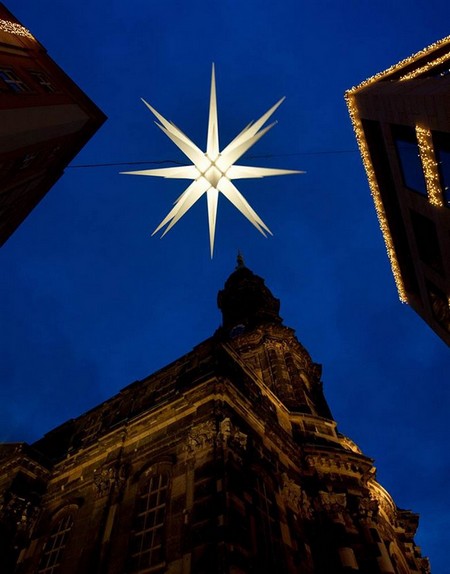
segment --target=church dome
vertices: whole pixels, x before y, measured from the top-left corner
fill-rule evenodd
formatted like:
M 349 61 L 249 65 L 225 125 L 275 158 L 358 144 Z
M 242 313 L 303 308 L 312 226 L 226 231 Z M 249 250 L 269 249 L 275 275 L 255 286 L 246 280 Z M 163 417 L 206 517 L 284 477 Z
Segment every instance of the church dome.
M 224 330 L 231 334 L 248 330 L 263 324 L 281 324 L 283 319 L 279 316 L 280 300 L 275 298 L 262 279 L 245 266 L 242 256 L 238 255 L 237 268 L 229 277 L 225 283 L 224 289 L 219 291 L 217 301 L 223 317 L 222 324 Z

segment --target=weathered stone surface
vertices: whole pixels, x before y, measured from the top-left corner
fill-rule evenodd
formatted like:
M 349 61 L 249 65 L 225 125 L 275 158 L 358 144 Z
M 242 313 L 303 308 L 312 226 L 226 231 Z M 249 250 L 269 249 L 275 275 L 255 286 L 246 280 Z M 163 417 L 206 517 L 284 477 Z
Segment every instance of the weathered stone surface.
M 52 431 L 34 445 L 4 445 L 0 450 L 0 515 L 2 564 L 7 564 L 6 574 L 16 570 L 22 574 L 34 574 L 50 562 L 49 543 L 57 529 L 69 524 L 59 558 L 61 574 L 95 573 L 118 574 L 146 571 L 176 574 L 254 573 L 265 574 L 331 574 L 358 569 L 363 572 L 393 572 L 394 563 L 409 565 L 402 573 L 427 573 L 429 567 L 413 540 L 417 522 L 416 515 L 398 510 L 387 492 L 376 482 L 373 464 L 350 440 L 338 433 L 322 392 L 319 368 L 278 316 L 278 302 L 259 278 L 242 270 L 227 283 L 220 296 L 228 327 L 244 313 L 247 321 L 239 333 L 222 328 L 191 352 L 155 374 L 132 384 L 98 407 Z M 248 314 L 239 302 L 240 280 L 247 295 L 263 290 Z

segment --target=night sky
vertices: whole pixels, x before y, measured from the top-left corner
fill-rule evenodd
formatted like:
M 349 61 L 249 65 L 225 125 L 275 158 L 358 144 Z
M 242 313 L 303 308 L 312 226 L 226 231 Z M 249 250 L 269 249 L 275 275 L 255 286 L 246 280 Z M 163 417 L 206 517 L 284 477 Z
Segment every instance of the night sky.
M 77 2 L 24 0 L 5 4 L 109 118 L 0 252 L 1 336 L 0 441 L 33 441 L 69 418 L 77 416 L 187 352 L 212 334 L 221 322 L 215 296 L 235 266 L 237 250 L 241 249 L 248 267 L 261 276 L 281 303 L 281 315 L 316 361 L 323 364 L 324 390 L 340 431 L 351 437 L 376 463 L 379 480 L 399 506 L 421 514 L 416 540 L 430 560 L 434 574 L 448 572 L 448 526 L 450 519 L 448 421 L 450 402 L 447 347 L 407 305 L 400 304 L 343 96 L 345 90 L 449 34 L 449 0 L 414 1 L 356 0 L 319 2 L 235 0 L 212 1 L 84 0 Z M 80 168 L 79 164 L 185 161 L 184 156 L 153 123 L 153 117 L 140 100 L 142 96 L 204 149 L 206 141 L 211 63 L 216 65 L 220 139 L 223 147 L 251 120 L 256 119 L 284 95 L 286 99 L 273 118 L 280 122 L 237 163 L 267 167 L 306 170 L 307 174 L 238 182 L 238 187 L 275 235 L 265 240 L 224 197 L 220 197 L 214 260 L 210 260 L 205 197 L 162 239 L 149 236 L 185 188 L 185 181 L 119 175 L 118 171 L 167 166 L 171 163 Z

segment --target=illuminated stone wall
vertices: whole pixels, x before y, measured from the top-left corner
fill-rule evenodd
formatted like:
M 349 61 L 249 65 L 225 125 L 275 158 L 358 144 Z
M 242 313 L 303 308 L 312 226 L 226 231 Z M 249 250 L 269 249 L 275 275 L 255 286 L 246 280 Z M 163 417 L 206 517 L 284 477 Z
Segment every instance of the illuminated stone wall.
M 429 572 L 428 561 L 422 558 L 413 540 L 418 516 L 398 509 L 387 492 L 376 482 L 373 464 L 350 439 L 339 434 L 322 392 L 319 367 L 277 315 L 273 317 L 274 299 L 268 289 L 252 313 L 261 319 L 232 312 L 215 335 L 172 364 L 144 380 L 136 382 L 86 414 L 55 429 L 31 447 L 4 445 L 0 485 L 4 501 L 2 519 L 9 543 L 2 550 L 11 572 L 17 558 L 17 571 L 26 574 L 40 572 L 130 574 L 134 572 L 167 572 L 179 574 L 249 573 L 325 574 L 355 571 L 404 574 Z M 236 294 L 263 284 L 249 270 L 240 268 L 227 287 Z M 9 518 L 20 497 L 19 510 Z M 267 304 L 272 312 L 261 312 Z

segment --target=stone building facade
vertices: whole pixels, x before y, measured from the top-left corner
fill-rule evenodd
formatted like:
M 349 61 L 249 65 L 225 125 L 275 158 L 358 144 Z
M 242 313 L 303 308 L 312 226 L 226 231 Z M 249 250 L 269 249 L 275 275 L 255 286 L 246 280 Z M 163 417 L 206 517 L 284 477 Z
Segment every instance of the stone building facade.
M 283 325 L 278 302 L 262 281 L 240 262 L 217 297 L 224 321 L 215 334 L 181 358 L 143 380 L 132 383 L 106 402 L 57 428 L 32 445 L 7 443 L 0 449 L 1 559 L 5 573 L 36 574 L 131 574 L 142 573 L 201 574 L 229 573 L 238 574 L 333 574 L 350 572 L 396 574 L 429 574 L 428 560 L 422 557 L 413 537 L 418 524 L 418 515 L 398 509 L 389 494 L 376 481 L 373 463 L 350 439 L 339 433 L 323 394 L 320 365 L 314 363 L 291 329 Z

